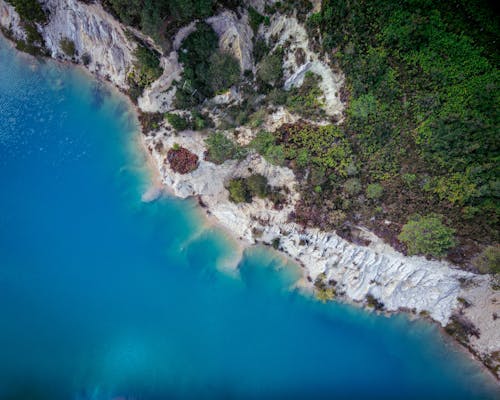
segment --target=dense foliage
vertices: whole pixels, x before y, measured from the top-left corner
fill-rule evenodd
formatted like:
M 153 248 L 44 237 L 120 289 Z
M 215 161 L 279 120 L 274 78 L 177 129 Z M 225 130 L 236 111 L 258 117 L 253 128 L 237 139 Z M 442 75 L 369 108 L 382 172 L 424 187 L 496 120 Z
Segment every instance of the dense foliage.
M 163 70 L 160 64 L 159 54 L 139 43 L 134 52 L 134 56 L 136 57 L 135 70 L 128 77 L 128 82 L 130 87 L 129 92 L 130 97 L 134 102 L 141 95 L 145 87 L 146 87 L 152 83 L 162 75 Z
M 252 202 L 253 197 L 264 198 L 268 197 L 271 193 L 266 177 L 260 174 L 253 174 L 245 178 L 234 178 L 229 181 L 227 187 L 229 194 L 229 198 L 233 203 Z
M 44 23 L 47 21 L 47 17 L 39 2 L 36 0 L 8 0 L 8 2 L 12 4 L 19 15 L 22 21 L 27 22 L 31 22 Z
M 357 176 L 363 186 L 378 183 L 385 189 L 382 207 L 378 208 L 379 216 L 404 224 L 408 214 L 435 211 L 443 214 L 460 235 L 462 245 L 470 238 L 485 243 L 497 242 L 500 188 L 499 87 L 498 52 L 495 47 L 499 34 L 498 20 L 486 3 L 479 0 L 439 2 L 427 0 L 402 0 L 396 3 L 389 0 L 324 0 L 321 12 L 312 16 L 308 22 L 311 33 L 321 36 L 323 50 L 329 53 L 345 72 L 347 80 L 346 92 L 350 95 L 346 119 L 342 127 L 356 155 L 354 163 L 359 169 Z M 365 215 L 367 221 L 376 212 L 367 210 L 368 205 L 358 201 L 350 204 L 345 211 Z M 365 192 L 370 199 L 378 197 L 373 186 Z
M 151 36 L 160 43 L 163 44 L 168 40 L 170 30 L 190 22 L 195 19 L 209 17 L 214 12 L 215 1 L 211 0 L 103 0 L 104 5 L 118 17 L 122 22 L 140 29 L 145 33 Z
M 207 146 L 207 152 L 206 159 L 216 164 L 221 164 L 227 160 L 240 158 L 243 154 L 243 149 L 239 147 L 228 138 L 221 132 L 214 132 L 207 137 L 205 141 Z
M 442 216 L 435 214 L 431 214 L 427 216 L 416 215 L 411 217 L 407 224 L 404 225 L 400 234 L 399 239 L 406 244 L 409 254 L 420 254 L 438 257 L 445 255 L 448 249 L 455 245 L 454 236 L 454 229 L 445 226 L 442 222 Z

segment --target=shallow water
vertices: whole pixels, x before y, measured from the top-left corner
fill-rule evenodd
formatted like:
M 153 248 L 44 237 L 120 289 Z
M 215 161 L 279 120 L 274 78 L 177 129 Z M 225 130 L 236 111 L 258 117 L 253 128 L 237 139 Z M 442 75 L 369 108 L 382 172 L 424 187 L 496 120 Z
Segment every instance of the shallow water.
M 265 248 L 256 248 L 246 253 L 236 274 L 223 273 L 218 268 L 234 255 L 234 246 L 221 232 L 205 226 L 193 202 L 164 198 L 148 204 L 140 200 L 149 183 L 138 144 L 135 119 L 122 98 L 77 70 L 49 62 L 40 62 L 15 52 L 0 39 L 0 399 L 51 399 L 280 398 L 495 398 L 493 381 L 478 365 L 442 338 L 435 327 L 423 322 L 409 322 L 405 316 L 381 317 L 341 304 L 321 304 L 288 289 L 298 276 L 296 269 Z

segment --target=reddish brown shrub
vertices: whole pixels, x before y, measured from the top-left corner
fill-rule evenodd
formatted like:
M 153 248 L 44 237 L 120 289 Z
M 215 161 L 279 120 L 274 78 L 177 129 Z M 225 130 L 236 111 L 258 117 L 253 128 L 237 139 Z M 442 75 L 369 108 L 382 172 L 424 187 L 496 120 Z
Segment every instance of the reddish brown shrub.
M 173 171 L 183 174 L 186 174 L 193 171 L 197 168 L 198 164 L 198 155 L 194 154 L 187 149 L 182 147 L 180 147 L 175 149 L 173 148 L 170 149 L 167 154 L 167 159 Z

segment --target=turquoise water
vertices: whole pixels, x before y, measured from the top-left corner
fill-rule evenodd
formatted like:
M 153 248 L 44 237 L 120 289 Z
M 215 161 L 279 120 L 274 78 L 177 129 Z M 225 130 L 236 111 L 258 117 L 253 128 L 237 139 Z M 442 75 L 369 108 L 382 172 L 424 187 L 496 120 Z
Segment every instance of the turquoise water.
M 269 398 L 430 398 L 449 399 L 495 398 L 493 381 L 473 362 L 442 338 L 435 327 L 423 322 L 409 322 L 403 315 L 386 319 L 345 305 L 318 303 L 288 289 L 298 275 L 296 270 L 265 249 L 259 248 L 246 252 L 237 274 L 222 273 L 218 267 L 234 256 L 233 244 L 216 230 L 204 227 L 193 202 L 164 198 L 152 203 L 140 202 L 149 182 L 136 140 L 135 121 L 123 99 L 78 71 L 50 62 L 40 62 L 16 53 L 0 39 L 0 399 L 64 399 Z

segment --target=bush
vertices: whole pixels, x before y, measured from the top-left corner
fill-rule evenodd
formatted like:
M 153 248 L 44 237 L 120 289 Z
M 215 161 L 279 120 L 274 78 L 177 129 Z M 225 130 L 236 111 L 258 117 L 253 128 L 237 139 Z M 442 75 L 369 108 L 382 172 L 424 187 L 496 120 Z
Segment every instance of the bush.
M 500 273 L 500 248 L 499 244 L 494 246 L 488 246 L 475 258 L 473 263 L 480 273 L 487 274 L 496 274 Z
M 254 31 L 254 35 L 258 31 L 260 24 L 264 22 L 265 21 L 265 17 L 258 12 L 257 10 L 250 6 L 248 9 L 249 17 L 249 24 L 253 31 Z
M 28 22 L 46 23 L 47 17 L 39 2 L 36 0 L 9 0 L 8 2 L 12 4 L 22 20 Z
M 251 196 L 248 190 L 244 179 L 240 178 L 234 178 L 230 180 L 227 188 L 229 192 L 229 200 L 235 203 L 250 202 L 251 200 Z
M 188 129 L 190 126 L 188 119 L 177 114 L 170 113 L 166 113 L 166 118 L 167 120 L 173 128 L 177 131 L 182 131 Z
M 194 154 L 185 148 L 178 145 L 174 145 L 167 153 L 167 159 L 173 171 L 181 174 L 185 174 L 189 173 L 193 171 L 197 168 L 198 164 L 198 156 Z
M 413 255 L 417 254 L 428 255 L 439 257 L 445 255 L 448 250 L 455 245 L 454 235 L 455 230 L 446 226 L 442 222 L 442 216 L 435 214 L 430 214 L 426 216 L 415 215 L 404 225 L 398 239 L 405 244 L 408 250 L 408 254 Z
M 141 76 L 141 80 L 147 84 L 152 83 L 162 75 L 163 71 L 160 65 L 160 61 L 159 56 L 156 52 L 147 48 L 143 46 L 138 45 L 134 52 L 134 56 L 136 57 L 137 61 L 136 65 L 138 68 Z
M 362 186 L 360 180 L 356 178 L 349 178 L 345 183 L 343 187 L 345 192 L 350 196 L 354 196 L 360 193 L 362 189 Z
M 372 183 L 367 186 L 366 190 L 366 194 L 367 198 L 374 200 L 377 200 L 381 198 L 383 194 L 383 190 L 384 190 L 382 185 L 378 183 Z
M 260 198 L 265 198 L 269 195 L 269 190 L 268 181 L 266 177 L 260 174 L 254 174 L 246 178 L 245 181 L 249 192 L 252 197 L 256 196 Z
M 196 31 L 192 32 L 183 42 L 179 51 L 179 61 L 184 65 L 183 79 L 187 81 L 190 95 L 194 92 L 199 92 L 198 100 L 201 101 L 205 97 L 211 97 L 214 93 L 211 85 L 210 62 L 212 55 L 218 47 L 218 36 L 211 26 L 203 22 L 197 24 Z M 221 76 L 220 79 L 226 79 Z
M 81 56 L 82 62 L 85 66 L 87 66 L 89 65 L 91 61 L 91 57 L 89 53 L 86 52 Z
M 71 58 L 74 57 L 76 52 L 75 45 L 74 41 L 66 37 L 65 37 L 60 40 L 59 44 L 61 49 L 67 56 Z
M 205 142 L 207 146 L 207 160 L 208 160 L 216 164 L 221 164 L 227 160 L 240 158 L 243 154 L 242 150 L 232 141 L 228 138 L 221 132 L 215 132 L 206 138 Z
M 301 86 L 292 88 L 287 97 L 286 104 L 290 109 L 291 111 L 302 114 L 306 116 L 319 116 L 324 114 L 324 110 L 321 108 L 325 105 L 322 100 L 323 94 L 319 86 L 321 78 L 320 76 L 309 71 L 306 74 L 303 82 Z
M 275 52 L 263 58 L 261 62 L 258 65 L 257 74 L 258 78 L 267 84 L 272 86 L 276 86 L 281 79 L 283 74 L 282 67 L 282 50 L 276 50 Z
M 215 52 L 210 58 L 210 66 L 208 70 L 209 76 L 209 81 L 211 89 L 214 93 L 219 93 L 238 83 L 240 76 L 240 66 L 238 60 L 230 54 L 225 52 Z
M 253 53 L 255 61 L 255 63 L 259 63 L 265 55 L 266 56 L 269 52 L 269 47 L 264 39 L 260 38 L 258 38 L 255 43 L 253 47 Z

